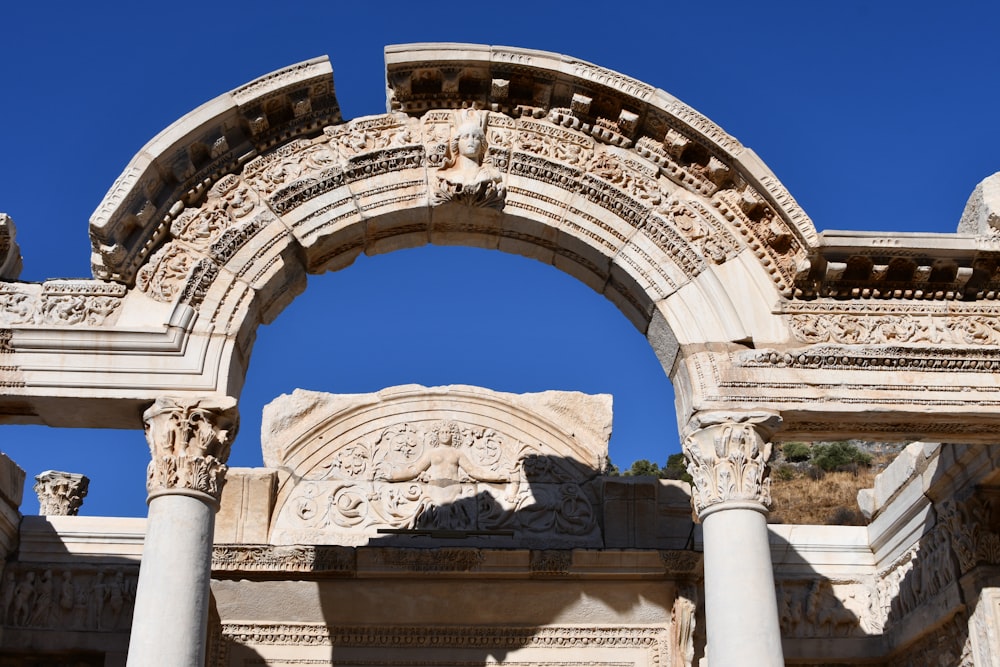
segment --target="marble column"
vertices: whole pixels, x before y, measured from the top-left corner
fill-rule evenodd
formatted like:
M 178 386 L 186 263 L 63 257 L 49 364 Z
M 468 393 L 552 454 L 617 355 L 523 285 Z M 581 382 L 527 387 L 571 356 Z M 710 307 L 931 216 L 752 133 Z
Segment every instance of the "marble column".
M 234 399 L 224 399 L 220 401 L 161 398 L 143 414 L 152 459 L 147 472 L 148 521 L 138 582 L 127 663 L 128 667 L 200 667 L 204 664 L 211 575 L 211 557 L 215 515 L 225 475 L 230 444 L 236 432 L 237 416 Z
M 766 519 L 770 496 L 766 465 L 772 447 L 766 439 L 779 420 L 775 414 L 750 414 L 699 415 L 689 428 L 683 447 L 694 482 L 693 499 L 697 513 L 703 525 L 706 626 L 709 664 L 713 667 L 780 667 L 784 665 Z

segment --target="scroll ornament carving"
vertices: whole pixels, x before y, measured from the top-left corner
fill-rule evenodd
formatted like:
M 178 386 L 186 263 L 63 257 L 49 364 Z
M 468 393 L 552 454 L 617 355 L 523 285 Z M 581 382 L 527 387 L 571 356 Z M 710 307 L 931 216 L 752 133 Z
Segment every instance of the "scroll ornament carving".
M 696 430 L 685 439 L 684 452 L 687 458 L 687 468 L 694 481 L 694 493 L 692 498 L 697 512 L 701 517 L 727 503 L 736 503 L 764 511 L 770 503 L 770 480 L 766 478 L 767 464 L 772 448 L 769 442 L 764 441 L 752 423 L 725 422 Z
M 543 456 L 534 448 L 515 441 L 491 429 L 448 421 L 399 424 L 336 449 L 319 475 L 301 481 L 279 512 L 278 525 L 293 532 L 321 530 L 336 535 L 341 543 L 363 544 L 378 528 L 483 531 L 512 530 L 523 536 L 588 538 L 599 535 L 595 512 L 584 486 L 586 478 L 578 469 L 557 457 Z
M 69 569 L 60 571 L 51 569 L 31 568 L 8 565 L 0 589 L 0 619 L 6 627 L 39 628 L 66 630 L 111 631 L 128 629 L 132 616 L 132 608 L 136 586 L 136 575 L 134 571 L 118 569 L 97 570 Z
M 38 496 L 40 508 L 39 515 L 76 516 L 88 491 L 89 479 L 82 474 L 54 471 L 50 470 L 36 475 L 34 489 Z
M 147 470 L 147 490 L 151 496 L 172 492 L 184 491 L 202 493 L 218 501 L 227 468 L 225 464 L 238 424 L 235 402 L 230 400 L 223 403 L 167 398 L 158 399 L 143 415 L 152 459 Z
M 467 110 L 456 115 L 453 132 L 441 167 L 435 175 L 436 183 L 432 201 L 434 205 L 454 202 L 469 206 L 502 209 L 505 201 L 506 189 L 500 172 L 487 157 L 488 147 L 486 132 L 487 113 L 471 110 Z
M 877 344 L 915 343 L 965 345 L 1000 345 L 1000 325 L 995 318 L 982 315 L 935 317 L 929 315 L 921 317 L 907 314 L 871 316 L 848 314 L 796 314 L 787 319 L 795 339 L 807 343 Z

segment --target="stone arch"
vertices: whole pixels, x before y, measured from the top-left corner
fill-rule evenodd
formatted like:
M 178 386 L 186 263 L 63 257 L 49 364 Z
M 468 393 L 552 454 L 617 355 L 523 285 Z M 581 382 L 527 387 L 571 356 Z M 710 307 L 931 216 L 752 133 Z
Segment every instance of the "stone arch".
M 646 335 L 678 390 L 678 418 L 684 426 L 700 413 L 765 410 L 782 415 L 778 438 L 883 437 L 887 434 L 990 442 L 1000 415 L 991 376 L 1000 330 L 993 323 L 998 267 L 990 239 L 905 236 L 817 233 L 811 222 L 756 155 L 700 114 L 668 94 L 620 74 L 563 56 L 501 47 L 420 44 L 386 49 L 389 113 L 342 121 L 327 60 L 316 59 L 274 72 L 203 105 L 154 138 L 132 161 L 91 218 L 93 281 L 5 282 L 0 299 L 5 361 L 0 367 L 0 410 L 10 422 L 136 428 L 144 409 L 159 396 L 237 398 L 240 393 L 257 325 L 271 321 L 303 287 L 307 273 L 344 268 L 361 252 L 376 253 L 428 243 L 474 244 L 519 253 L 553 264 L 606 295 Z M 503 193 L 488 202 L 441 196 L 441 180 L 460 113 L 475 112 L 487 151 L 475 154 L 476 170 L 487 166 Z
M 305 274 L 343 268 L 362 252 L 373 254 L 430 243 L 477 245 L 534 257 L 567 271 L 613 301 L 650 340 L 668 373 L 672 373 L 678 346 L 784 339 L 780 323 L 759 315 L 776 297 L 794 291 L 794 272 L 816 240 L 813 226 L 756 156 L 703 117 L 666 94 L 612 72 L 550 54 L 483 47 L 477 53 L 445 46 L 430 53 L 420 45 L 410 50 L 388 49 L 391 112 L 340 123 L 326 60 L 311 61 L 276 72 L 201 107 L 161 134 L 135 159 L 91 220 L 95 275 L 127 284 L 133 292 L 189 317 L 194 329 L 222 343 L 201 352 L 206 364 L 217 371 L 216 392 L 237 395 L 257 323 L 268 322 L 303 289 Z M 438 179 L 462 109 L 477 115 L 489 147 L 485 160 L 497 173 L 505 197 L 491 205 L 441 200 Z

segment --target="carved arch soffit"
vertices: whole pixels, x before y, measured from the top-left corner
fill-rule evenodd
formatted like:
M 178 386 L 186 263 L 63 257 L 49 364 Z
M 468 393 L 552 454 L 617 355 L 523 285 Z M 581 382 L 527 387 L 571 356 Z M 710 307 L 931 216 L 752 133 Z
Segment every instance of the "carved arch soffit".
M 646 336 L 680 389 L 682 422 L 699 411 L 766 407 L 782 413 L 787 437 L 823 436 L 832 432 L 932 434 L 992 439 L 988 422 L 1000 420 L 992 374 L 1000 365 L 1000 331 L 993 302 L 1000 285 L 990 240 L 967 237 L 818 235 L 810 220 L 756 155 L 702 115 L 660 89 L 579 60 L 538 51 L 456 44 L 421 44 L 386 48 L 389 113 L 342 121 L 328 61 L 319 57 L 267 75 L 201 106 L 158 135 L 136 155 L 90 219 L 94 280 L 0 283 L 1 412 L 8 420 L 68 425 L 136 426 L 143 408 L 159 395 L 239 395 L 257 324 L 270 321 L 304 288 L 306 274 L 345 268 L 362 252 L 372 254 L 439 241 L 484 246 L 534 257 L 576 276 L 613 301 Z M 61 405 L 80 396 L 80 386 L 102 403 L 100 413 Z M 861 402 L 881 412 L 852 423 L 842 417 Z

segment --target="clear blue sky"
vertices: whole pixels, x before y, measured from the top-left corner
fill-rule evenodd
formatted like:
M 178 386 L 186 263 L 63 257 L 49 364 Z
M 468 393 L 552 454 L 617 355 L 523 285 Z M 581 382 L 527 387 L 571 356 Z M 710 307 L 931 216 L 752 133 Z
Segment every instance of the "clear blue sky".
M 384 2 L 14 3 L 5 6 L 0 109 L 0 209 L 15 218 L 25 263 L 23 280 L 89 276 L 88 218 L 131 157 L 155 134 L 194 107 L 257 76 L 310 57 L 329 54 L 344 118 L 384 112 L 382 47 L 390 42 L 451 41 L 519 46 L 565 53 L 627 74 L 668 91 L 699 110 L 760 154 L 821 229 L 953 232 L 966 199 L 977 182 L 1000 168 L 1000 51 L 995 47 L 1000 3 L 859 2 L 703 3 L 402 3 Z M 332 392 L 363 392 L 399 383 L 469 383 L 507 391 L 562 389 L 614 393 L 616 415 L 611 457 L 621 465 L 641 457 L 663 462 L 678 446 L 670 386 L 643 338 L 608 301 L 554 268 L 497 252 L 429 247 L 360 260 L 344 272 L 311 278 L 309 291 L 259 334 L 241 407 L 243 424 L 230 464 L 259 466 L 259 413 L 266 401 L 297 386 Z M 47 467 L 85 473 L 94 480 L 83 514 L 143 516 L 146 446 L 140 431 L 88 432 L 5 426 L 1 447 L 33 476 Z M 29 483 L 23 512 L 38 511 Z

